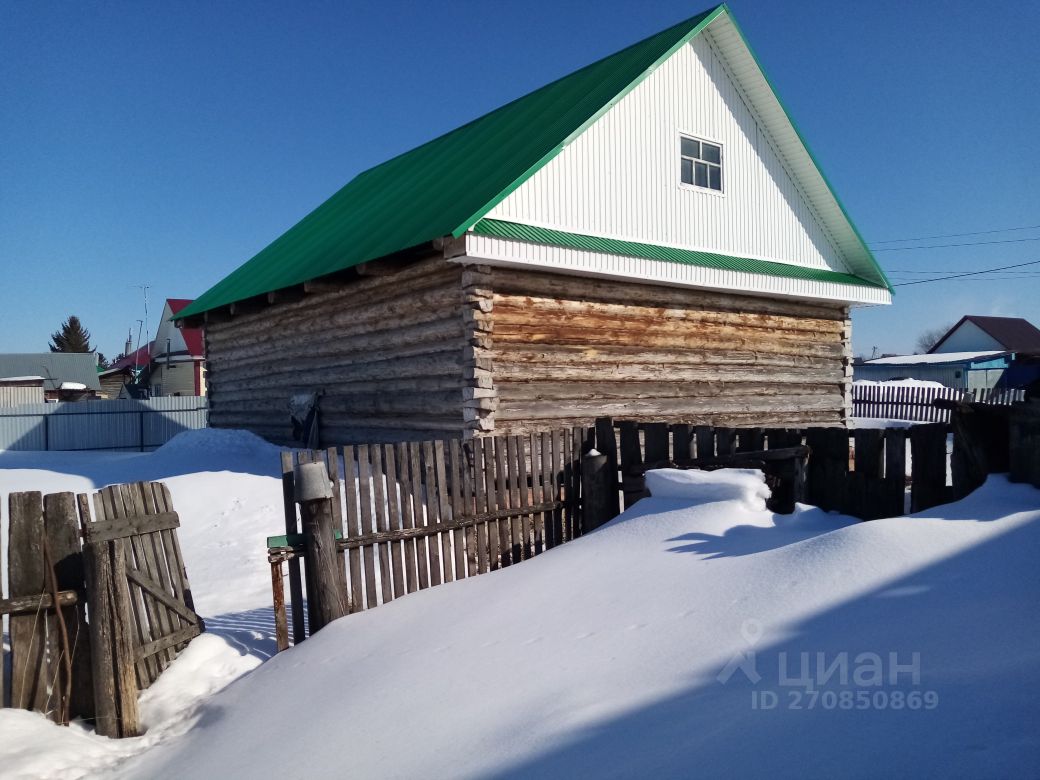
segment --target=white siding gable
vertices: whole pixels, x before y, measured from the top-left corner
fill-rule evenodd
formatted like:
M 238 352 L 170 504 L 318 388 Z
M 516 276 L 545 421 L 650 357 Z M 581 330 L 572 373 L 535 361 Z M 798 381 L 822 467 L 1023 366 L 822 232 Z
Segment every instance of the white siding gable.
M 1006 349 L 1003 345 L 968 319 L 960 325 L 940 346 L 936 353 L 992 351 Z
M 773 143 L 732 79 L 708 29 L 682 48 L 486 216 L 573 232 L 849 272 L 849 267 L 785 167 Z M 684 134 L 723 145 L 723 195 L 680 184 L 680 136 Z

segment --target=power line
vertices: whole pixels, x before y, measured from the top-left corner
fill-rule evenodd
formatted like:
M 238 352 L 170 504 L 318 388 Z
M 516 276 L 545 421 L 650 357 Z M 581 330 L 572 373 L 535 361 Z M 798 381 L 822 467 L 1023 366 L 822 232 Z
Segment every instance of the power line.
M 1040 237 L 1030 237 L 1032 238 L 1009 239 L 988 241 L 931 245 L 889 248 L 877 248 L 873 249 L 874 252 L 897 251 L 901 251 L 942 248 L 973 246 L 1013 243 L 1036 241 L 1040 241 Z
M 1025 230 L 1040 229 L 1040 225 L 1034 225 L 1032 226 L 1023 226 L 1000 229 L 987 230 L 952 234 L 943 234 L 927 236 L 887 240 L 872 242 L 876 244 L 900 243 L 912 241 L 928 240 L 990 234 Z
M 954 279 L 958 279 L 963 277 L 974 276 L 1028 266 L 1040 264 L 1040 259 L 1028 262 L 1000 267 L 978 271 L 962 273 L 941 277 L 899 283 L 892 286 L 905 286 Z

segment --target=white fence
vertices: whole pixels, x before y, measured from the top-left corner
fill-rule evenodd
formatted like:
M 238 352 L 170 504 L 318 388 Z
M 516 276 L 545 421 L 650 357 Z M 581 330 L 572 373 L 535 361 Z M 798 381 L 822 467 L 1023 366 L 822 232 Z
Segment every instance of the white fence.
M 936 408 L 932 402 L 937 399 L 1006 405 L 1022 401 L 1026 392 L 1022 389 L 1003 390 L 999 389 L 977 389 L 970 391 L 957 389 L 898 385 L 866 385 L 852 384 L 853 418 L 878 418 L 930 422 L 950 422 L 950 410 Z
M 165 397 L 146 400 L 104 400 L 69 403 L 29 404 L 0 408 L 0 450 L 38 451 L 117 450 L 148 451 L 157 448 L 181 431 L 205 428 L 208 424 L 208 400 L 203 397 Z

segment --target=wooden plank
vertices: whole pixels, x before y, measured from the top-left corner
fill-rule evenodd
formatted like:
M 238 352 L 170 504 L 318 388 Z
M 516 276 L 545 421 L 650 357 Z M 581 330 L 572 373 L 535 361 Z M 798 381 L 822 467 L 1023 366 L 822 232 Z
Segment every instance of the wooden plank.
M 911 494 L 911 512 L 915 513 L 946 502 L 952 495 L 946 484 L 946 425 L 942 423 L 930 423 L 913 426 L 910 431 L 912 463 Z
M 760 451 L 765 449 L 765 430 L 761 428 L 743 428 L 739 430 L 739 443 L 737 451 L 741 452 Z
M 721 427 L 715 429 L 716 447 L 716 454 L 719 456 L 726 456 L 734 454 L 736 450 L 736 429 Z
M 439 585 L 442 581 L 442 565 L 440 553 L 440 540 L 438 526 L 441 520 L 440 513 L 440 504 L 437 489 L 436 470 L 433 441 L 424 441 L 422 445 L 422 462 L 423 466 L 422 479 L 425 498 L 426 516 L 426 525 L 432 533 L 432 538 L 426 537 L 429 560 L 429 580 L 431 586 Z
M 506 467 L 508 452 L 507 438 L 503 437 L 494 437 L 495 445 L 495 484 L 496 502 L 499 508 L 512 508 L 509 498 L 508 472 Z M 499 563 L 500 567 L 508 566 L 513 562 L 510 526 L 510 521 L 504 518 L 498 522 L 499 546 Z
M 464 513 L 463 502 L 463 469 L 461 465 L 461 443 L 456 439 L 448 441 L 447 459 L 447 471 L 450 490 L 451 510 L 452 519 L 456 520 L 462 517 Z M 466 552 L 465 533 L 461 530 L 451 533 L 452 544 L 454 551 L 454 571 L 456 579 L 463 579 L 466 575 L 468 567 Z
M 513 435 L 506 438 L 507 474 L 507 482 L 510 499 L 510 507 L 516 509 L 521 506 L 520 499 L 521 493 L 526 489 L 526 485 L 522 488 L 520 482 L 520 461 L 523 457 L 522 446 L 518 436 Z M 521 517 L 514 517 L 509 521 L 511 542 L 510 549 L 510 556 L 511 562 L 520 562 L 523 558 L 523 521 Z
M 461 486 L 463 502 L 462 516 L 471 516 L 476 514 L 478 510 L 475 504 L 474 487 L 475 482 L 472 455 L 472 450 L 465 444 L 460 443 L 459 466 L 461 473 Z M 464 533 L 466 556 L 467 576 L 474 576 L 479 573 L 478 530 L 477 524 L 467 527 Z
M 135 638 L 132 626 L 134 619 L 131 606 L 131 599 L 128 585 L 126 563 L 128 557 L 123 549 L 125 541 L 117 539 L 110 541 L 112 561 L 112 602 L 114 646 L 115 688 L 120 720 L 120 736 L 125 737 L 137 736 L 139 729 L 137 702 L 138 688 L 136 684 L 134 668 L 149 664 L 145 658 L 138 664 L 134 663 Z
M 474 503 L 475 513 L 488 512 L 488 505 L 485 489 L 486 471 L 488 467 L 485 462 L 484 445 L 485 440 L 477 438 L 466 445 L 472 448 Z M 490 571 L 491 565 L 489 561 L 490 547 L 488 526 L 486 522 L 476 523 L 477 565 L 478 574 Z
M 333 494 L 333 519 L 335 531 L 342 534 L 344 526 L 343 491 L 341 483 L 339 460 L 339 455 L 336 447 L 328 447 L 324 453 L 324 457 Z M 347 585 L 347 579 L 345 553 L 341 550 L 338 554 L 339 575 L 342 582 L 343 591 L 348 597 L 348 611 L 349 609 L 349 591 Z
M 550 432 L 541 432 L 539 436 L 540 444 L 541 494 L 543 503 L 555 500 L 552 487 L 553 483 L 552 470 L 552 444 Z M 542 519 L 544 530 L 544 542 L 546 549 L 556 546 L 559 542 L 555 527 L 553 512 L 546 513 L 542 512 Z
M 373 523 L 373 505 L 369 445 L 362 444 L 357 446 L 359 491 L 360 503 L 360 522 L 362 535 L 370 533 L 376 530 Z M 367 607 L 371 608 L 377 606 L 379 602 L 379 596 L 376 583 L 375 554 L 374 548 L 370 545 L 362 548 L 362 554 L 365 571 L 364 575 Z
M 129 584 L 126 580 L 126 570 L 134 565 L 134 552 L 132 544 L 125 539 L 112 540 L 113 550 L 119 550 L 124 557 L 119 573 L 113 567 L 114 589 L 118 591 L 125 587 L 127 591 L 128 604 L 134 632 L 133 645 L 142 645 L 154 639 L 149 622 L 149 614 L 144 597 L 139 586 Z M 127 520 L 129 514 L 123 501 L 124 497 L 120 485 L 103 488 L 102 494 L 111 519 Z M 150 657 L 136 663 L 138 689 L 145 690 L 157 678 L 159 671 L 156 659 Z M 132 650 L 126 657 L 132 660 L 134 656 Z
M 44 499 L 44 521 L 50 556 L 53 563 L 56 586 L 61 593 L 85 592 L 84 564 L 81 548 L 76 500 L 74 493 L 67 492 L 47 495 Z M 62 675 L 71 672 L 71 678 L 64 678 L 54 687 L 60 690 L 68 689 L 69 695 L 66 710 L 68 717 L 90 719 L 94 718 L 93 687 L 91 676 L 90 645 L 86 619 L 86 603 L 78 600 L 62 609 L 70 656 L 68 665 L 62 664 Z M 60 642 L 50 645 L 59 652 L 54 658 L 61 659 L 64 648 Z
M 317 588 L 314 578 L 314 573 L 303 555 L 302 559 L 304 563 L 304 582 L 307 595 L 306 602 L 306 609 L 309 634 L 314 632 L 320 624 L 320 617 L 317 609 L 319 600 L 311 598 L 311 594 L 315 592 Z M 301 450 L 296 455 L 297 463 L 301 465 L 313 462 L 314 458 L 314 452 L 307 450 Z M 303 523 L 301 513 L 301 532 Z
M 652 422 L 643 424 L 645 459 L 646 464 L 662 464 L 670 461 L 668 427 L 667 423 Z
M 295 558 L 288 561 L 288 571 L 293 643 L 298 644 L 305 639 L 304 603 L 302 574 L 299 560 Z M 299 525 L 294 497 L 294 465 L 292 452 L 283 450 L 280 454 L 282 477 L 283 510 L 285 522 L 285 529 L 287 534 L 299 533 Z
M 152 539 L 150 534 L 135 534 L 129 538 L 138 567 L 155 583 L 156 588 L 161 588 L 158 562 Z M 157 639 L 172 632 L 173 628 L 169 614 L 156 600 L 151 588 L 142 588 L 142 598 L 145 603 L 152 639 Z M 138 516 L 144 516 L 155 511 L 154 503 L 150 501 L 148 506 L 145 505 L 144 496 L 139 483 L 120 485 L 120 491 L 123 495 L 124 506 Z M 161 674 L 172 660 L 175 654 L 169 649 L 156 654 L 157 674 Z
M 397 477 L 401 499 L 401 529 L 414 528 L 416 508 L 413 504 L 412 483 L 409 474 L 409 452 L 407 444 L 402 442 L 395 445 L 395 459 L 397 467 Z M 413 593 L 418 589 L 416 555 L 416 545 L 414 540 L 404 540 L 402 544 L 404 556 L 405 586 L 407 593 Z
M 885 463 L 884 484 L 883 517 L 893 517 L 902 516 L 905 511 L 905 490 L 906 486 L 905 461 L 907 430 L 900 428 L 887 428 L 884 432 Z
M 143 572 L 135 569 L 127 569 L 128 580 L 136 584 L 169 609 L 174 612 L 188 624 L 197 626 L 199 619 L 196 613 L 168 594 L 159 583 Z
M 385 444 L 383 460 L 387 486 L 387 501 L 389 517 L 389 530 L 399 530 L 403 528 L 401 512 L 401 496 L 396 459 L 395 448 L 393 444 Z M 401 544 L 393 541 L 389 546 L 392 565 L 394 598 L 407 594 L 403 562 L 403 550 Z
M 438 522 L 443 523 L 451 520 L 451 506 L 447 482 L 446 450 L 443 440 L 437 440 L 433 442 L 434 454 L 434 468 L 437 485 L 438 509 Z M 440 533 L 441 553 L 441 559 L 443 570 L 443 582 L 452 582 L 455 578 L 453 571 L 453 554 L 451 532 Z
M 715 443 L 715 429 L 709 426 L 699 425 L 695 429 L 696 455 L 698 459 L 710 458 L 716 456 Z
M 415 528 L 426 528 L 425 505 L 423 493 L 423 474 L 421 464 L 421 444 L 417 442 L 408 443 L 412 493 L 415 516 Z M 428 540 L 424 536 L 416 540 L 417 577 L 419 590 L 430 586 L 429 560 Z
M 387 532 L 389 528 L 387 512 L 387 500 L 382 455 L 383 449 L 381 445 L 374 444 L 369 449 L 371 459 L 375 506 L 373 510 L 376 523 L 376 532 Z M 390 559 L 389 543 L 378 545 L 377 549 L 378 555 L 381 591 L 383 604 L 394 600 Z
M 198 626 L 191 625 L 139 647 L 135 651 L 135 657 L 139 659 L 167 651 L 190 640 L 200 634 Z
M 9 531 L 8 540 L 8 575 L 9 593 L 12 598 L 39 595 L 47 590 L 43 552 L 44 526 L 42 493 L 36 492 L 16 492 L 9 495 L 8 504 Z M 47 687 L 50 674 L 46 654 L 46 621 L 43 612 L 29 615 L 12 615 L 9 619 L 9 632 L 11 652 L 11 707 L 46 712 L 48 702 Z
M 47 592 L 30 596 L 24 596 L 16 598 L 0 599 L 0 615 L 10 614 L 34 613 L 53 609 L 54 600 L 51 594 Z M 81 603 L 78 592 L 74 590 L 61 590 L 59 594 L 58 603 L 59 607 L 71 607 Z
M 532 432 L 529 436 L 530 458 L 531 503 L 536 504 L 543 503 L 542 470 L 541 436 Z M 537 555 L 545 550 L 545 518 L 544 513 L 537 513 L 532 515 L 532 554 Z
M 184 605 L 196 615 L 200 629 L 204 630 L 204 622 L 195 609 L 192 592 L 183 556 L 176 531 L 165 532 L 164 542 L 167 556 L 167 561 L 171 574 L 171 580 L 176 583 L 177 591 L 177 596 Z M 151 483 L 150 487 L 155 498 L 156 506 L 162 508 L 166 511 L 173 511 L 174 505 L 169 489 L 164 483 Z
M 91 650 L 93 697 L 95 713 L 95 732 L 101 736 L 119 737 L 119 721 L 115 685 L 113 619 L 111 603 L 112 576 L 108 542 L 84 545 L 84 569 L 90 619 L 88 625 Z M 90 499 L 86 494 L 78 494 L 77 501 L 81 530 L 91 522 Z
M 91 542 L 98 542 L 175 529 L 180 526 L 179 517 L 176 512 L 164 512 L 152 515 L 127 515 L 108 521 L 90 523 L 90 527 L 85 531 L 86 535 L 85 540 Z
M 551 452 L 550 488 L 553 502 L 558 502 L 563 500 L 562 486 L 563 464 L 564 457 L 562 446 L 562 437 L 559 430 L 550 431 Z M 564 522 L 564 511 L 562 506 L 552 512 L 552 525 L 555 544 L 563 544 L 571 539 L 566 534 Z
M 277 652 L 282 652 L 289 648 L 289 635 L 287 617 L 286 613 L 282 570 L 280 561 L 271 562 L 273 606 L 274 610 L 276 644 Z
M 525 452 L 524 439 L 516 436 L 517 444 L 518 460 L 519 506 L 524 510 L 532 505 L 531 490 L 529 479 L 528 458 Z M 535 553 L 533 517 L 530 513 L 525 512 L 520 519 L 521 543 L 521 559 L 531 558 Z
M 623 420 L 618 423 L 618 427 L 620 443 L 619 451 L 624 508 L 630 507 L 646 494 L 644 464 L 640 442 L 638 424 L 631 420 Z
M 692 443 L 692 431 L 691 426 L 684 424 L 671 425 L 671 430 L 673 449 L 673 460 L 677 462 L 693 458 Z
M 571 477 L 570 482 L 572 492 L 568 510 L 572 516 L 571 526 L 575 537 L 583 535 L 584 504 L 582 493 L 582 472 L 581 467 L 583 454 L 594 446 L 595 431 L 589 428 L 574 427 L 571 433 L 571 448 L 570 452 L 571 468 Z
M 489 513 L 498 510 L 499 506 L 495 474 L 495 450 L 497 440 L 493 437 L 480 438 L 484 460 L 483 477 L 485 485 L 485 496 L 486 506 Z M 497 520 L 489 520 L 487 524 L 489 571 L 501 568 L 500 534 Z
M 607 457 L 607 462 L 609 489 L 608 505 L 615 515 L 620 514 L 622 507 L 620 496 L 620 486 L 618 478 L 618 455 L 613 422 L 609 417 L 600 417 L 595 420 L 596 436 L 596 448 L 599 452 Z
M 359 490 L 360 480 L 357 449 L 352 446 L 345 446 L 342 451 L 344 460 L 345 532 L 346 538 L 354 538 L 363 533 L 360 524 Z M 352 612 L 362 611 L 365 607 L 362 558 L 361 549 L 351 548 L 346 555 L 349 569 L 349 590 L 348 609 Z

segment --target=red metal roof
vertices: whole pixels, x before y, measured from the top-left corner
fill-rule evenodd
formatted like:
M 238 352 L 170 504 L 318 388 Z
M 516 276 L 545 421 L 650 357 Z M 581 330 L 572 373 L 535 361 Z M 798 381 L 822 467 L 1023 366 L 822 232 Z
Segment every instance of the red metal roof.
M 150 362 L 150 344 L 141 347 L 137 350 L 110 365 L 103 373 L 137 367 L 147 367 Z
M 204 357 L 204 336 L 202 327 L 191 328 L 182 326 L 180 329 L 190 354 L 194 357 Z M 176 316 L 179 312 L 192 303 L 192 299 L 167 299 L 167 303 L 171 310 L 172 315 Z

